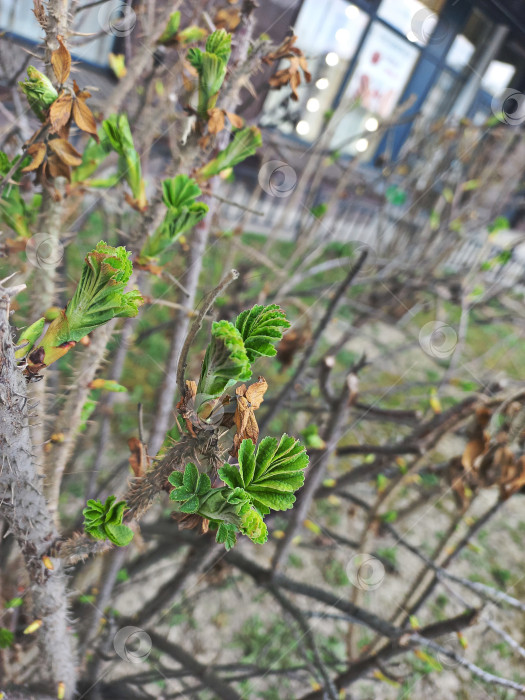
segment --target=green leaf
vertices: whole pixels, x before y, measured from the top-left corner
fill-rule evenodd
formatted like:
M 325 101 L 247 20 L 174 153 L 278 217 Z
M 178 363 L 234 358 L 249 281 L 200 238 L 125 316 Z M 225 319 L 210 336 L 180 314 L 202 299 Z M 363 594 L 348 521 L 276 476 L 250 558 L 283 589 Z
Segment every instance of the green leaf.
M 196 48 L 189 49 L 186 57 L 188 61 L 197 72 L 199 77 L 198 92 L 198 114 L 203 119 L 207 119 L 209 110 L 215 106 L 218 94 L 226 75 L 227 63 L 231 53 L 231 36 L 223 28 L 210 34 L 206 42 L 205 53 Z
M 281 340 L 284 328 L 291 327 L 279 305 L 273 304 L 268 306 L 256 305 L 251 309 L 243 311 L 236 319 L 235 324 L 240 333 L 244 343 L 248 357 L 251 363 L 260 356 L 276 356 L 276 350 L 274 345 Z
M 181 16 L 180 11 L 176 11 L 170 14 L 167 25 L 162 34 L 158 39 L 158 43 L 162 44 L 167 43 L 173 38 L 179 29 Z
M 239 449 L 239 453 L 238 457 L 240 468 L 240 473 L 243 485 L 248 486 L 251 482 L 253 478 L 255 469 L 255 446 L 251 440 L 243 440 Z
M 47 366 L 61 357 L 78 341 L 95 329 L 115 317 L 132 317 L 137 315 L 139 306 L 144 302 L 139 291 L 123 292 L 132 274 L 132 265 L 129 259 L 130 254 L 122 247 L 115 248 L 100 240 L 95 249 L 87 254 L 82 270 L 81 277 L 72 298 L 65 309 L 61 311 L 49 326 L 39 346 L 28 358 L 31 365 L 33 355 L 39 359 L 42 354 L 44 364 Z
M 186 465 L 185 470 L 183 477 L 183 484 L 186 489 L 191 493 L 196 491 L 197 484 L 199 477 L 199 472 L 197 468 L 194 464 L 190 462 Z
M 242 478 L 238 468 L 232 465 L 226 464 L 218 470 L 218 474 L 222 481 L 233 489 L 244 486 Z
M 236 132 L 232 142 L 211 161 L 198 171 L 198 176 L 203 179 L 208 179 L 224 170 L 233 167 L 255 153 L 257 148 L 262 145 L 261 133 L 257 127 L 247 127 Z
M 236 536 L 237 528 L 232 523 L 221 522 L 217 530 L 216 537 L 216 543 L 224 543 L 226 550 L 232 549 L 235 545 L 237 540 Z
M 122 523 L 124 512 L 127 506 L 125 501 L 117 501 L 115 496 L 111 494 L 103 504 L 101 501 L 89 499 L 83 511 L 84 519 L 84 531 L 95 539 L 101 540 L 108 539 L 118 546 L 125 546 L 130 543 L 133 537 L 133 531 L 127 526 Z
M 110 523 L 105 526 L 106 535 L 112 542 L 118 546 L 126 546 L 132 541 L 133 537 L 133 532 L 128 526 L 122 525 L 114 525 Z
M 253 445 L 250 440 L 244 440 L 241 444 L 239 451 L 239 476 L 244 480 L 244 487 L 253 504 L 258 508 L 258 503 L 274 510 L 284 510 L 292 507 L 295 500 L 294 492 L 304 485 L 304 470 L 308 465 L 308 456 L 303 445 L 293 437 L 284 434 L 278 443 L 276 438 L 266 437 L 260 443 L 254 458 Z M 233 483 L 232 475 L 228 474 L 231 483 Z
M 202 194 L 201 190 L 195 180 L 182 173 L 171 179 L 164 180 L 162 184 L 163 190 L 163 200 L 168 209 L 162 223 L 146 241 L 141 250 L 138 260 L 139 264 L 146 264 L 150 261 L 156 259 L 173 245 L 179 236 L 192 228 L 202 220 L 208 211 L 208 206 L 202 202 L 196 202 L 195 198 Z
M 202 495 L 208 492 L 211 488 L 211 483 L 210 479 L 208 475 L 203 473 L 199 477 L 196 489 L 196 495 Z
M 249 509 L 241 518 L 241 532 L 249 537 L 254 543 L 263 544 L 267 541 L 268 535 L 267 528 L 261 515 L 253 509 Z
M 45 122 L 47 111 L 51 105 L 58 97 L 58 93 L 51 82 L 47 77 L 32 66 L 28 66 L 27 71 L 28 78 L 24 81 L 18 83 L 25 94 L 31 108 L 40 121 Z
M 199 507 L 199 499 L 197 495 L 193 495 L 180 506 L 180 512 L 187 513 L 191 514 L 196 513 Z
M 169 483 L 174 486 L 177 487 L 177 486 L 181 486 L 183 482 L 183 475 L 181 472 L 177 471 L 173 471 L 168 478 Z
M 14 633 L 7 629 L 0 626 L 0 649 L 5 649 L 11 647 L 14 641 Z
M 213 322 L 211 340 L 208 345 L 202 367 L 197 393 L 210 397 L 219 397 L 227 387 L 239 381 L 247 381 L 251 376 L 251 368 L 241 335 L 234 325 L 226 321 Z
M 8 609 L 21 607 L 23 603 L 23 599 L 19 597 L 15 597 L 5 602 L 4 607 L 4 608 Z
M 27 345 L 16 352 L 14 356 L 18 359 L 22 358 L 28 354 L 32 349 L 35 343 L 40 337 L 43 331 L 46 319 L 43 317 L 32 324 L 24 330 L 18 338 L 17 345 L 21 345 L 27 341 Z
M 254 489 L 249 490 L 250 497 L 254 500 L 254 505 L 257 500 L 269 509 L 277 511 L 286 510 L 292 508 L 296 499 L 294 495 L 290 493 L 285 493 L 274 491 L 266 491 Z

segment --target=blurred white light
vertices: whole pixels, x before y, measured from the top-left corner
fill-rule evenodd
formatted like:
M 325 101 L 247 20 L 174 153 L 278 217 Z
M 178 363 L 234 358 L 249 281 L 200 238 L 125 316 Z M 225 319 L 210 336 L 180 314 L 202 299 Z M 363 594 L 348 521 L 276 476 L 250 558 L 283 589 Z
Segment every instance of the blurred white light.
M 367 131 L 374 132 L 378 129 L 379 124 L 378 120 L 374 117 L 371 117 L 366 120 L 365 124 L 365 128 Z
M 325 60 L 328 65 L 332 67 L 337 65 L 339 62 L 339 57 L 337 53 L 333 52 L 329 52 L 326 56 Z
M 367 139 L 366 138 L 362 138 L 357 141 L 355 145 L 356 151 L 361 153 L 366 151 L 369 145 L 369 143 Z
M 350 35 L 351 37 L 349 30 L 345 28 L 341 28 L 336 31 L 335 35 L 336 41 L 342 44 L 347 44 L 350 40 Z
M 319 79 L 318 79 L 315 85 L 319 90 L 323 90 L 327 88 L 329 86 L 329 82 L 327 78 L 321 78 Z
M 350 19 L 352 19 L 356 18 L 359 14 L 359 8 L 355 5 L 351 4 L 346 8 L 345 12 L 346 16 Z
M 320 104 L 318 99 L 314 98 L 311 98 L 307 101 L 306 108 L 308 111 L 313 113 L 318 111 L 320 107 Z
M 304 135 L 308 134 L 310 130 L 310 126 L 308 122 L 304 120 L 300 120 L 296 126 L 296 130 L 299 135 Z
M 411 42 L 418 42 L 419 40 L 419 39 L 416 34 L 412 31 L 410 31 L 406 34 L 406 38 Z

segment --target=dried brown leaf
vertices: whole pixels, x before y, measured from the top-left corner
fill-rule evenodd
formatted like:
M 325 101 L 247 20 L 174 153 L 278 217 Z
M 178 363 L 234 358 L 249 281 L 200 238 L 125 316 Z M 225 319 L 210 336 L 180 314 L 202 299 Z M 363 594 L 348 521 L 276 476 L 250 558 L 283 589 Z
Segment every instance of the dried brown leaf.
M 233 127 L 240 129 L 244 126 L 244 120 L 239 116 L 234 113 L 226 111 L 226 115 Z
M 61 36 L 57 36 L 57 40 L 59 44 L 59 48 L 51 53 L 51 63 L 57 80 L 59 84 L 64 84 L 69 76 L 71 68 L 71 56 L 63 41 Z
M 263 401 L 264 394 L 268 387 L 267 383 L 264 377 L 259 377 L 258 381 L 248 387 L 244 384 L 236 389 L 237 399 L 237 405 L 234 417 L 234 422 L 236 426 L 237 430 L 233 440 L 232 455 L 236 457 L 241 444 L 244 439 L 250 439 L 256 445 L 259 433 L 259 428 L 256 420 L 254 411 L 258 409 Z
M 67 124 L 71 116 L 72 104 L 73 100 L 70 94 L 65 93 L 52 103 L 49 110 L 49 117 L 51 124 L 51 132 L 56 133 Z
M 146 451 L 142 442 L 137 437 L 130 437 L 128 440 L 128 444 L 131 454 L 129 458 L 129 463 L 135 477 L 140 478 L 146 473 L 148 464 L 147 461 Z
M 55 178 L 60 176 L 70 180 L 71 171 L 69 165 L 64 162 L 57 154 L 53 153 L 49 153 L 47 160 L 47 173 L 51 178 Z
M 233 8 L 225 8 L 218 10 L 214 18 L 214 24 L 216 29 L 224 29 L 228 31 L 232 31 L 236 29 L 240 23 L 241 19 L 241 14 L 239 9 Z
M 31 156 L 32 160 L 30 164 L 22 169 L 22 172 L 30 172 L 36 170 L 42 163 L 44 159 L 46 152 L 46 145 L 42 142 L 37 142 L 28 147 L 26 151 L 27 155 Z
M 66 140 L 61 138 L 58 138 L 49 140 L 48 147 L 63 163 L 69 166 L 77 166 L 81 164 L 82 160 L 81 154 Z
M 73 118 L 78 127 L 82 130 L 92 135 L 98 143 L 99 141 L 95 119 L 90 109 L 86 104 L 84 99 L 77 97 L 73 104 Z
M 219 108 L 213 108 L 208 111 L 209 116 L 208 125 L 208 129 L 211 134 L 216 134 L 223 130 L 225 125 L 225 114 L 223 110 Z

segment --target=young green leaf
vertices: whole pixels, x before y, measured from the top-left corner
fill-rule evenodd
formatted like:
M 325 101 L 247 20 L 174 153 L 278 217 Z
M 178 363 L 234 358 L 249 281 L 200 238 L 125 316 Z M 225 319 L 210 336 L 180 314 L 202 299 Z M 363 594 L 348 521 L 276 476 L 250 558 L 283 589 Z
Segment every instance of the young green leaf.
M 184 174 L 180 174 L 171 179 L 164 180 L 162 184 L 163 190 L 163 202 L 168 207 L 164 220 L 152 235 L 148 237 L 138 257 L 138 263 L 145 264 L 154 261 L 164 252 L 172 246 L 180 235 L 189 230 L 202 220 L 208 211 L 208 207 L 205 203 L 195 201 L 195 198 L 201 195 L 201 189 L 193 179 Z
M 227 387 L 239 381 L 247 381 L 251 376 L 250 364 L 241 335 L 232 323 L 225 321 L 213 322 L 212 329 L 212 336 L 207 348 L 197 389 L 197 393 L 212 397 L 220 396 Z
M 291 327 L 283 311 L 278 305 L 273 304 L 268 306 L 256 305 L 251 309 L 243 311 L 236 319 L 235 324 L 240 333 L 244 343 L 249 360 L 253 363 L 259 356 L 276 356 L 275 344 L 281 340 L 283 333 L 283 329 Z
M 304 485 L 304 470 L 308 465 L 308 456 L 303 445 L 292 437 L 284 434 L 279 441 L 272 437 L 263 438 L 255 455 L 252 440 L 244 440 L 241 444 L 239 452 L 239 470 L 227 464 L 219 470 L 219 477 L 232 488 L 243 487 L 253 504 L 260 510 L 261 505 L 274 510 L 284 510 L 292 507 L 295 500 L 294 492 Z
M 226 75 L 227 63 L 231 53 L 231 36 L 223 28 L 212 33 L 207 40 L 204 52 L 197 48 L 188 49 L 187 60 L 197 72 L 199 77 L 198 92 L 198 113 L 201 118 L 207 119 L 209 110 L 215 106 L 218 94 Z
M 197 178 L 206 180 L 222 171 L 233 167 L 255 153 L 257 148 L 262 145 L 261 133 L 257 127 L 248 127 L 236 132 L 231 143 L 211 161 L 198 171 Z
M 180 11 L 176 11 L 170 14 L 167 25 L 162 34 L 158 39 L 158 43 L 162 44 L 167 43 L 175 36 L 179 28 L 181 16 Z
M 127 506 L 125 501 L 116 502 L 116 496 L 110 495 L 104 504 L 100 501 L 91 499 L 87 502 L 86 506 L 83 511 L 84 519 L 84 528 L 85 532 L 94 538 L 101 540 L 108 539 L 118 546 L 125 546 L 129 544 L 133 537 L 133 531 L 127 526 L 122 523 L 124 511 L 126 510 Z
M 14 633 L 6 628 L 0 627 L 0 649 L 4 649 L 8 648 L 12 646 L 14 641 Z
M 113 150 L 119 155 L 118 168 L 119 177 L 125 179 L 129 184 L 138 207 L 143 210 L 147 204 L 145 193 L 145 184 L 142 177 L 140 158 L 135 148 L 127 116 L 124 113 L 119 115 L 112 115 L 102 122 L 103 130 Z
M 224 543 L 226 551 L 228 551 L 234 547 L 237 541 L 236 533 L 238 531 L 235 525 L 231 524 L 232 523 L 221 522 L 218 527 L 216 535 L 216 543 Z
M 28 66 L 27 71 L 28 78 L 24 81 L 19 83 L 19 85 L 26 96 L 32 110 L 39 120 L 45 122 L 47 111 L 51 105 L 58 97 L 58 93 L 51 82 L 47 77 L 32 66 Z
M 43 331 L 45 324 L 45 318 L 43 317 L 24 330 L 18 338 L 17 345 L 19 346 L 27 343 L 26 345 L 15 352 L 15 357 L 19 359 L 27 355 L 32 349 L 37 340 L 39 339 Z
M 211 482 L 208 474 L 200 474 L 196 466 L 192 463 L 188 463 L 183 474 L 176 471 L 171 474 L 168 480 L 175 487 L 170 493 L 170 500 L 182 502 L 178 509 L 184 513 L 195 513 L 198 511 L 202 498 L 210 492 L 211 488 Z
M 61 357 L 78 341 L 90 332 L 115 317 L 132 317 L 137 315 L 139 306 L 144 302 L 138 290 L 123 292 L 132 274 L 132 265 L 129 259 L 130 254 L 123 247 L 113 248 L 102 241 L 86 256 L 79 283 L 72 298 L 68 304 L 50 324 L 37 348 L 28 355 L 28 372 L 47 366 Z
M 241 520 L 241 532 L 249 537 L 254 543 L 263 544 L 267 541 L 268 534 L 266 526 L 261 515 L 255 509 L 251 509 L 243 514 Z

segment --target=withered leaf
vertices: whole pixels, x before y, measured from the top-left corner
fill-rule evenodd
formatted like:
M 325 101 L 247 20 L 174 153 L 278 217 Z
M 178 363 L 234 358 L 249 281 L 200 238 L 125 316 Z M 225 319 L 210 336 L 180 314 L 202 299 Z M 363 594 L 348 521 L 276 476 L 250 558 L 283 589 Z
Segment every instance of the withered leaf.
M 47 160 L 47 173 L 51 178 L 55 178 L 60 176 L 70 180 L 71 173 L 70 168 L 66 163 L 59 158 L 59 156 L 54 153 L 49 153 Z
M 71 66 L 71 56 L 68 50 L 64 44 L 61 36 L 57 36 L 57 40 L 60 48 L 52 52 L 51 57 L 51 62 L 57 81 L 61 84 L 65 83 L 70 74 Z
M 244 120 L 239 116 L 234 113 L 226 111 L 226 115 L 228 118 L 233 127 L 240 129 L 242 128 L 244 124 Z
M 217 29 L 224 29 L 228 31 L 234 31 L 240 23 L 241 19 L 240 10 L 235 8 L 224 8 L 219 10 L 218 10 L 214 18 L 214 24 Z
M 70 119 L 72 106 L 72 98 L 70 94 L 65 93 L 52 103 L 50 107 L 49 114 L 51 125 L 51 132 L 56 133 L 60 131 L 60 129 L 66 125 Z
M 42 142 L 37 142 L 28 147 L 26 151 L 27 154 L 32 157 L 32 162 L 27 166 L 22 169 L 22 172 L 28 172 L 36 170 L 42 163 L 44 159 L 46 152 L 46 145 Z
M 82 99 L 86 99 L 90 97 L 91 97 L 91 93 L 85 90 L 81 91 L 78 85 L 74 79 L 73 82 L 73 86 L 74 92 L 77 98 Z
M 95 119 L 90 109 L 86 104 L 84 99 L 78 96 L 73 103 L 73 118 L 78 127 L 82 130 L 92 135 L 98 143 L 99 141 Z
M 140 478 L 146 473 L 148 465 L 148 461 L 144 444 L 136 437 L 130 437 L 128 440 L 128 444 L 131 454 L 129 458 L 129 464 L 136 478 Z
M 255 445 L 259 434 L 259 430 L 254 411 L 258 409 L 263 401 L 264 395 L 268 387 L 267 383 L 264 377 L 259 377 L 258 381 L 248 387 L 244 384 L 236 389 L 237 399 L 237 405 L 234 417 L 234 422 L 237 428 L 233 443 L 231 454 L 236 457 L 241 444 L 244 439 L 250 439 Z
M 224 129 L 225 123 L 224 110 L 217 108 L 213 108 L 208 111 L 209 117 L 208 124 L 208 128 L 209 132 L 213 134 L 217 134 Z
M 69 166 L 77 166 L 81 164 L 82 160 L 81 154 L 65 139 L 59 138 L 54 139 L 50 139 L 48 143 L 49 149 L 64 163 Z

